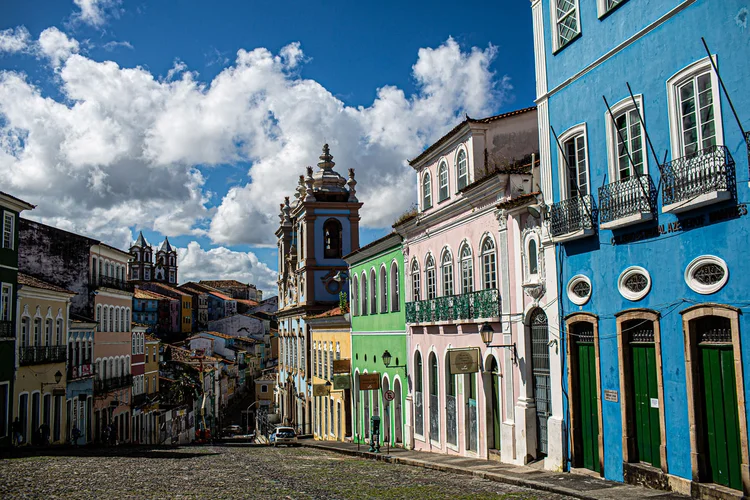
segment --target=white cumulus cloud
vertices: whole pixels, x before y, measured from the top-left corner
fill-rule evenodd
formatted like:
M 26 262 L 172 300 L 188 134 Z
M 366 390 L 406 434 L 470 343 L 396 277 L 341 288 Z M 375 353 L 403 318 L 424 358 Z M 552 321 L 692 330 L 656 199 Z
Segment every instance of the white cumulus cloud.
M 120 4 L 120 0 L 73 0 L 75 4 L 80 10 L 75 16 L 83 22 L 95 27 L 101 27 L 105 22 L 108 15 Z
M 0 53 L 15 53 L 27 50 L 30 42 L 30 34 L 25 26 L 19 26 L 15 28 L 9 28 L 4 30 L 0 30 Z
M 276 272 L 258 260 L 257 256 L 251 252 L 240 252 L 221 247 L 204 250 L 198 242 L 193 241 L 185 248 L 177 248 L 179 281 L 182 282 L 215 279 L 234 279 L 241 282 L 255 284 L 257 288 L 263 290 L 265 296 L 277 295 Z
M 56 27 L 50 27 L 41 32 L 38 43 L 40 53 L 47 58 L 48 58 L 53 67 L 58 67 L 73 54 L 79 52 L 80 46 L 78 41 L 70 38 Z

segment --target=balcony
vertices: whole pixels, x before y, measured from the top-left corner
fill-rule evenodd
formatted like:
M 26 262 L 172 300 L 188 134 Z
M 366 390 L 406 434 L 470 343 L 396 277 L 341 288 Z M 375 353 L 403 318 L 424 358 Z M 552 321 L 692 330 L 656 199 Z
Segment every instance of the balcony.
M 469 321 L 490 318 L 499 318 L 501 314 L 500 306 L 501 301 L 498 289 L 489 289 L 465 294 L 439 297 L 427 300 L 406 303 L 406 323 L 432 323 L 458 321 L 464 320 Z
M 139 407 L 144 405 L 147 401 L 147 396 L 149 396 L 145 393 L 141 393 L 141 394 L 134 395 L 132 396 L 131 405 L 133 407 Z
M 128 292 L 132 292 L 134 288 L 132 283 L 122 280 L 116 278 L 103 276 L 99 276 L 91 279 L 89 283 L 90 287 L 94 288 L 103 287 L 115 289 Z
M 95 380 L 94 387 L 95 393 L 102 394 L 118 389 L 128 387 L 132 385 L 132 375 L 123 375 L 125 376 L 113 377 L 101 380 Z
M 22 366 L 35 365 L 51 363 L 57 363 L 66 361 L 67 348 L 64 346 L 37 346 L 35 347 L 23 347 L 19 348 L 19 364 Z
M 0 321 L 0 337 L 15 337 L 15 333 L 13 327 L 13 323 L 9 321 Z
M 735 188 L 735 163 L 728 149 L 724 146 L 713 146 L 688 156 L 676 159 L 666 163 L 663 168 L 663 204 L 662 211 L 666 213 L 679 213 L 726 200 L 731 199 Z
M 593 216 L 595 209 L 592 195 L 586 195 L 584 196 L 576 196 L 559 202 L 552 205 L 549 212 L 550 224 L 550 231 L 554 242 L 564 242 L 586 237 L 594 234 L 594 220 Z
M 80 379 L 90 377 L 94 375 L 94 370 L 93 365 L 87 362 L 77 366 L 68 366 L 67 374 L 67 378 L 70 382 L 70 380 Z
M 635 224 L 653 219 L 653 209 L 655 205 L 656 191 L 650 175 L 642 175 L 638 177 L 631 177 L 627 179 L 614 182 L 599 188 L 599 220 L 601 229 L 613 229 Z

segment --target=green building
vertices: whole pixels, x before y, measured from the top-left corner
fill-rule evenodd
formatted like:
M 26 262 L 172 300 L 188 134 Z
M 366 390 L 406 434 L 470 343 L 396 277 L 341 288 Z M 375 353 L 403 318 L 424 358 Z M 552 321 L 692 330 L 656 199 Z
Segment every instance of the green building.
M 370 432 L 370 416 L 377 415 L 381 418 L 380 441 L 384 443 L 389 440 L 392 446 L 404 444 L 406 423 L 407 369 L 407 346 L 406 342 L 403 259 L 400 235 L 392 233 L 344 257 L 349 266 L 350 279 L 351 337 L 351 367 L 354 385 L 352 390 L 354 440 L 365 443 Z
M 2 230 L 0 242 L 0 447 L 9 446 L 11 441 L 11 434 L 10 430 L 12 405 L 10 399 L 13 392 L 13 384 L 15 365 L 16 312 L 18 281 L 18 237 L 19 215 L 23 210 L 31 210 L 35 206 L 0 191 L 0 226 Z

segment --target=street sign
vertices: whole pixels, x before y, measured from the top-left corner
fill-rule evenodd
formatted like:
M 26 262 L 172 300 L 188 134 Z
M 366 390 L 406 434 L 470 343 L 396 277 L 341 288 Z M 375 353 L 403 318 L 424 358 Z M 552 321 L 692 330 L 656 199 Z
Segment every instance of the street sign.
M 313 387 L 313 396 L 327 396 L 328 394 L 328 390 L 325 384 L 314 384 Z
M 367 390 L 380 390 L 380 375 L 377 373 L 369 373 L 360 375 L 360 390 L 364 391 Z
M 349 375 L 334 375 L 333 380 L 333 385 L 335 390 L 345 390 L 351 388 L 351 379 Z
M 454 375 L 471 373 L 475 373 L 479 371 L 479 349 L 473 348 L 469 349 L 449 349 L 449 358 L 450 372 Z
M 338 360 L 333 360 L 333 374 L 348 374 L 351 370 L 351 366 L 350 359 L 342 359 Z
M 393 401 L 395 398 L 395 392 L 392 390 L 388 390 L 384 392 L 383 397 L 386 401 Z

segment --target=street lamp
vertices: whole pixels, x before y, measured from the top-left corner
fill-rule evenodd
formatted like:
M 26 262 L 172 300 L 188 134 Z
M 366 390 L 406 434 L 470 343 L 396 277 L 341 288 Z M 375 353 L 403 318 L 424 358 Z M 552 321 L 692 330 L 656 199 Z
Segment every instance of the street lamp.
M 513 363 L 516 364 L 517 362 L 517 358 L 516 343 L 506 344 L 491 345 L 495 331 L 487 321 L 481 325 L 480 330 L 480 334 L 483 342 L 487 348 L 506 348 L 512 350 L 512 355 Z
M 55 385 L 59 384 L 62 378 L 62 373 L 58 370 L 55 374 L 54 376 L 55 382 L 42 382 L 41 384 L 42 390 L 45 386 L 50 385 Z

